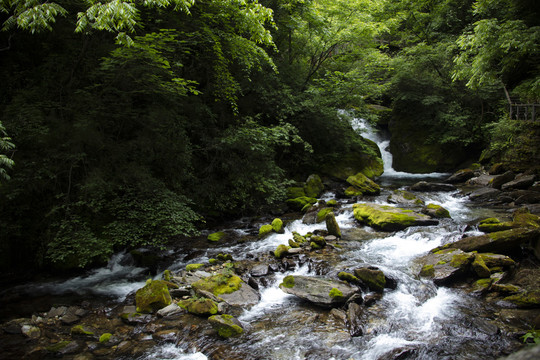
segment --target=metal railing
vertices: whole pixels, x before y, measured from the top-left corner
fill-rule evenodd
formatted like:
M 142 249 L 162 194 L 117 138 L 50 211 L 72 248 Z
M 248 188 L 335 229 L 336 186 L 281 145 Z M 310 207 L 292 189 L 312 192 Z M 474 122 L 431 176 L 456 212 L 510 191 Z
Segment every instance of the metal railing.
M 511 103 L 509 112 L 510 114 L 510 118 L 516 120 L 523 120 L 536 121 L 537 114 L 540 114 L 540 104 L 531 104 Z

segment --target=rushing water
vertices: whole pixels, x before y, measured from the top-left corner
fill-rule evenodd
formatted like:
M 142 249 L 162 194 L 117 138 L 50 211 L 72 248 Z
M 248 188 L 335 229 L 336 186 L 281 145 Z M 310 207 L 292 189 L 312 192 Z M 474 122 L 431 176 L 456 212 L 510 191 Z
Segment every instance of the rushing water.
M 213 342 L 225 343 L 246 359 L 352 359 L 361 360 L 394 359 L 496 359 L 500 348 L 504 348 L 505 338 L 488 329 L 489 314 L 481 301 L 459 290 L 435 287 L 431 281 L 418 278 L 413 264 L 415 259 L 433 248 L 460 239 L 466 230 L 466 223 L 476 216 L 478 209 L 469 208 L 467 201 L 457 191 L 453 193 L 419 193 L 425 202 L 439 204 L 449 210 L 453 218 L 442 220 L 439 226 L 413 227 L 394 233 L 381 233 L 366 227 L 359 227 L 353 217 L 351 205 L 343 203 L 337 219 L 344 235 L 339 248 L 325 258 L 316 258 L 312 260 L 326 263 L 324 267 L 314 267 L 309 261 L 285 273 L 274 273 L 260 290 L 261 299 L 258 304 L 246 310 L 238 317 L 245 327 L 245 334 L 235 339 L 221 340 L 210 337 L 196 342 L 160 345 L 144 355 L 141 360 L 175 359 L 184 360 L 199 360 L 208 358 L 202 353 Z M 338 271 L 351 271 L 355 268 L 368 265 L 377 267 L 399 284 L 395 290 L 385 289 L 382 299 L 366 309 L 364 315 L 365 327 L 363 336 L 351 338 L 345 325 L 332 315 L 329 310 L 317 308 L 281 291 L 278 286 L 285 276 L 292 274 L 327 276 L 335 278 Z M 125 254 L 117 254 L 107 267 L 67 280 L 24 287 L 35 293 L 92 295 L 109 297 L 121 301 L 131 292 L 144 284 L 146 270 L 125 262 Z M 325 228 L 324 224 L 305 224 L 299 219 L 287 224 L 284 234 L 272 234 L 264 239 L 230 244 L 226 242 L 208 248 L 207 243 L 200 244 L 199 255 L 189 258 L 179 254 L 176 261 L 168 266 L 172 271 L 182 269 L 189 263 L 202 263 L 219 253 L 232 253 L 236 260 L 261 257 L 292 238 L 293 230 L 303 234 Z M 391 169 L 391 155 L 387 150 L 388 143 L 370 130 L 365 123 L 355 119 L 353 124 L 357 130 L 370 131 L 368 137 L 378 143 L 385 160 L 385 181 L 390 182 L 406 177 L 413 179 L 427 176 L 400 173 Z M 224 230 L 240 236 L 255 232 L 260 223 L 238 222 L 237 227 Z M 386 205 L 387 193 L 370 200 Z M 326 200 L 334 198 L 334 193 L 326 193 L 321 197 Z M 357 231 L 363 232 L 361 237 L 355 235 Z M 435 178 L 442 174 L 428 174 Z

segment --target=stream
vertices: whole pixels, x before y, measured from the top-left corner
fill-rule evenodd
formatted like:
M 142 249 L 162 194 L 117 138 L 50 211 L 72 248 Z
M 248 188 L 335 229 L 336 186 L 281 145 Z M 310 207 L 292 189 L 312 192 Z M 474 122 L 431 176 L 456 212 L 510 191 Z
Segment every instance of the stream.
M 214 335 L 205 335 L 196 341 L 159 345 L 138 359 L 144 360 L 171 359 L 184 359 L 197 360 L 210 358 L 214 346 L 227 346 L 229 356 L 221 359 L 344 359 L 367 360 L 404 359 L 497 359 L 512 343 L 490 321 L 495 310 L 490 305 L 458 288 L 437 287 L 429 280 L 419 278 L 413 260 L 440 245 L 458 240 L 465 235 L 477 235 L 478 231 L 466 225 L 473 220 L 494 215 L 495 210 L 475 207 L 459 192 L 442 192 L 416 193 L 427 203 L 439 204 L 449 211 L 453 219 L 443 219 L 438 226 L 416 227 L 393 233 L 378 232 L 368 227 L 359 226 L 352 214 L 352 202 L 346 199 L 337 199 L 341 206 L 336 217 L 343 234 L 339 247 L 329 255 L 310 257 L 284 272 L 276 272 L 268 276 L 260 284 L 261 299 L 258 304 L 240 314 L 238 318 L 246 328 L 242 337 L 220 340 Z M 398 283 L 396 290 L 385 289 L 383 297 L 364 311 L 365 330 L 363 336 L 351 337 L 346 328 L 328 310 L 315 307 L 281 291 L 278 286 L 286 275 L 307 275 L 337 278 L 337 273 L 368 265 L 375 266 Z M 116 254 L 108 266 L 71 279 L 23 286 L 8 291 L 32 293 L 34 298 L 48 298 L 50 303 L 85 300 L 110 304 L 120 303 L 133 291 L 143 286 L 148 274 L 146 270 L 129 263 L 127 254 Z M 263 239 L 245 242 L 229 241 L 209 246 L 207 241 L 193 242 L 189 258 L 185 252 L 169 254 L 175 260 L 167 267 L 172 271 L 178 271 L 193 263 L 205 263 L 219 253 L 233 254 L 235 260 L 256 259 L 271 252 L 280 244 L 286 244 L 293 231 L 303 234 L 325 228 L 324 223 L 304 224 L 300 218 L 287 223 L 284 234 L 273 234 Z M 362 121 L 356 119 L 353 123 L 356 130 L 379 144 L 385 163 L 385 174 L 376 181 L 385 187 L 380 196 L 370 197 L 368 201 L 391 205 L 386 200 L 392 189 L 402 188 L 420 180 L 439 180 L 448 174 L 411 174 L 394 171 L 391 166 L 391 154 L 387 151 L 388 141 L 376 134 Z M 238 238 L 256 232 L 262 223 L 241 219 L 222 230 Z M 327 192 L 321 196 L 325 200 L 334 199 L 335 193 Z M 372 295 L 364 292 L 363 297 Z

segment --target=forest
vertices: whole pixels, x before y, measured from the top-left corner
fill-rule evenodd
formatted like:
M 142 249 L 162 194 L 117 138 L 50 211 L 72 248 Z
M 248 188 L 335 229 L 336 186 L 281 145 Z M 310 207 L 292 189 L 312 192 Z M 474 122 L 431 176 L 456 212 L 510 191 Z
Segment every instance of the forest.
M 540 163 L 538 149 L 540 126 L 509 118 L 509 101 L 540 103 L 540 13 L 537 0 L 140 0 L 82 1 L 0 0 L 0 269 L 8 276 L 23 276 L 36 270 L 71 271 L 105 264 L 115 251 L 146 246 L 164 247 L 170 239 L 187 239 L 211 223 L 230 218 L 270 211 L 286 199 L 286 188 L 314 173 L 331 174 L 330 168 L 349 152 L 377 158 L 376 150 L 353 133 L 349 120 L 339 109 L 366 119 L 390 134 L 395 169 L 414 173 L 451 172 L 477 161 L 486 164 L 501 162 L 519 170 Z

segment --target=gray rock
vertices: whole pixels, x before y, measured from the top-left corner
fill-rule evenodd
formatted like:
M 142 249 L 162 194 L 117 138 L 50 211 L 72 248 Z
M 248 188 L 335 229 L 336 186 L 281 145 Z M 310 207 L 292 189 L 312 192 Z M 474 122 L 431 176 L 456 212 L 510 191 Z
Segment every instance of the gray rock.
M 491 182 L 491 187 L 495 189 L 501 189 L 502 185 L 515 179 L 515 175 L 512 171 L 508 171 L 503 174 L 495 176 L 494 177 Z
M 503 190 L 527 189 L 534 184 L 535 176 L 533 175 L 519 175 L 513 180 L 503 184 L 501 187 L 502 191 Z
M 499 358 L 499 360 L 535 360 L 540 359 L 540 346 L 531 346 L 523 349 L 506 357 L 502 358 Z
M 21 328 L 21 330 L 22 334 L 31 339 L 36 339 L 40 337 L 41 335 L 41 331 L 38 327 L 30 325 L 23 325 Z
M 418 262 L 423 266 L 419 273 L 419 276 L 431 278 L 435 284 L 440 286 L 449 285 L 455 281 L 460 279 L 468 271 L 475 256 L 473 253 L 465 253 L 464 251 L 457 249 L 449 249 L 440 251 L 436 253 L 430 253 L 420 258 Z
M 328 279 L 297 275 L 297 276 L 290 275 L 284 279 L 284 283 L 280 284 L 281 291 L 295 296 L 319 306 L 328 307 L 334 307 L 345 303 L 352 295 L 358 291 L 357 287 L 353 287 L 343 281 Z
M 173 303 L 157 311 L 157 315 L 161 317 L 173 316 L 174 315 L 180 314 L 185 312 L 186 311 L 177 305 L 177 304 Z
M 404 190 L 394 190 L 393 193 L 388 196 L 387 201 L 390 203 L 396 204 L 402 207 L 415 207 L 424 205 L 424 201 L 412 193 Z
M 521 244 L 527 244 L 540 236 L 540 230 L 536 229 L 533 230 L 521 228 L 495 232 L 483 235 L 465 238 L 453 243 L 449 244 L 448 248 L 460 249 L 468 252 L 473 251 L 484 252 L 488 252 L 507 255 L 511 256 L 516 253 L 521 253 Z
M 356 303 L 353 302 L 349 304 L 347 312 L 347 321 L 349 333 L 351 337 L 361 336 L 365 333 L 364 324 L 367 323 L 367 318 L 364 313 L 364 308 Z
M 251 276 L 258 277 L 264 276 L 268 275 L 269 271 L 269 266 L 266 264 L 261 264 L 254 266 L 250 272 Z
M 176 341 L 178 337 L 178 330 L 172 329 L 167 329 L 169 330 L 164 330 L 156 332 L 152 336 L 153 339 L 160 342 L 176 342 Z
M 475 185 L 484 186 L 488 186 L 494 177 L 495 176 L 491 175 L 484 174 L 470 179 L 466 182 L 469 185 Z
M 224 301 L 229 305 L 235 307 L 243 307 L 250 306 L 254 305 L 258 303 L 260 299 L 260 294 L 254 289 L 246 283 L 242 281 L 242 286 L 238 290 L 233 292 L 229 294 L 223 294 L 219 296 Z
M 411 191 L 425 192 L 442 191 L 452 191 L 457 190 L 455 186 L 451 184 L 441 183 L 429 183 L 425 181 L 421 181 L 409 187 Z
M 483 188 L 476 190 L 469 195 L 469 198 L 471 201 L 486 202 L 492 201 L 497 199 L 501 192 L 497 189 L 493 188 L 489 188 L 485 187 L 487 188 Z
M 50 310 L 47 315 L 47 318 L 51 318 L 62 317 L 67 312 L 68 308 L 64 306 L 61 306 L 57 308 L 53 307 Z
M 464 170 L 459 170 L 449 177 L 445 182 L 450 184 L 463 183 L 470 179 L 474 177 L 474 171 L 470 169 L 462 169 Z

